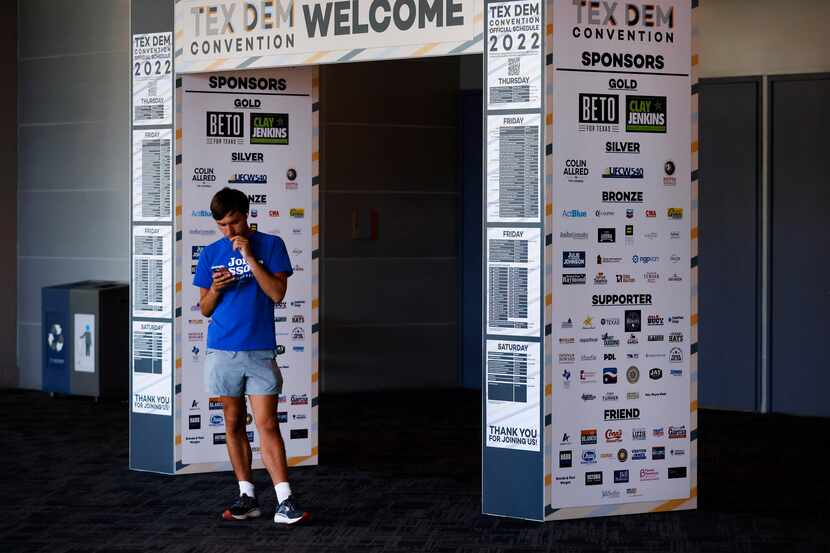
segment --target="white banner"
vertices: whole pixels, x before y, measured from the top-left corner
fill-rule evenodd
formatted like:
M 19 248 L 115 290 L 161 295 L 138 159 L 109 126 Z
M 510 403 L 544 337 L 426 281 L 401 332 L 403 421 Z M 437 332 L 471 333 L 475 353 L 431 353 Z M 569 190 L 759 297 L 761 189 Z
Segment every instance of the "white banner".
M 172 324 L 167 322 L 155 322 L 133 321 L 132 351 L 132 412 L 168 416 L 172 416 Z
M 133 36 L 132 64 L 133 84 L 133 125 L 171 125 L 173 120 L 173 75 L 173 35 L 169 33 L 138 34 Z
M 541 263 L 540 259 L 541 237 L 541 230 L 533 228 L 487 228 L 487 257 L 487 334 L 494 335 L 529 336 L 540 337 L 541 299 Z
M 690 7 L 688 2 L 664 1 L 649 4 L 608 2 L 595 4 L 558 0 L 554 2 L 554 191 L 553 246 L 558 253 L 553 270 L 553 468 L 552 508 L 687 498 L 690 492 L 690 461 L 690 207 Z
M 493 340 L 487 340 L 486 353 L 486 447 L 533 451 L 540 452 L 540 406 L 539 402 L 540 368 L 540 343 Z
M 311 301 L 312 297 L 311 236 L 311 161 L 312 155 L 311 68 L 301 68 L 183 76 L 182 141 L 182 187 L 184 211 L 182 219 L 183 276 L 182 357 L 182 406 L 189 416 L 188 426 L 183 429 L 183 463 L 226 462 L 227 458 L 221 402 L 205 393 L 203 366 L 209 322 L 199 311 L 199 290 L 191 282 L 202 248 L 222 237 L 208 208 L 213 195 L 223 187 L 237 188 L 248 194 L 250 202 L 249 224 L 260 232 L 280 236 L 285 242 L 294 271 L 285 300 L 276 307 L 274 317 L 278 348 L 286 350 L 276 358 L 284 379 L 284 393 L 279 397 L 278 412 L 288 457 L 311 455 Z M 257 458 L 260 441 L 251 418 L 247 429 Z M 253 88 L 238 89 L 241 81 Z
M 411 45 L 471 41 L 474 37 L 476 0 L 397 0 L 393 1 L 357 0 L 335 2 L 328 0 L 181 0 L 175 7 L 176 30 L 182 34 L 175 47 L 181 49 L 183 62 L 329 51 L 375 48 L 392 48 Z
M 542 49 L 544 45 L 544 36 L 541 0 L 520 0 L 519 1 L 492 3 L 489 8 L 491 12 L 488 19 L 488 40 L 485 46 L 488 60 L 488 72 L 485 92 L 487 96 L 486 105 L 488 110 L 499 110 L 538 109 L 541 103 L 542 59 Z
M 539 223 L 541 219 L 541 179 L 540 156 L 543 131 L 540 114 L 515 114 L 511 115 L 488 115 L 486 145 L 487 223 Z
M 132 134 L 133 162 L 133 221 L 138 222 L 167 222 L 172 220 L 173 190 L 173 135 L 170 129 L 155 129 L 153 130 L 134 130 Z
M 172 259 L 172 243 L 173 229 L 169 226 L 147 226 L 133 226 L 132 286 L 131 290 L 133 297 L 133 316 L 166 319 L 172 317 L 172 298 L 173 282 Z

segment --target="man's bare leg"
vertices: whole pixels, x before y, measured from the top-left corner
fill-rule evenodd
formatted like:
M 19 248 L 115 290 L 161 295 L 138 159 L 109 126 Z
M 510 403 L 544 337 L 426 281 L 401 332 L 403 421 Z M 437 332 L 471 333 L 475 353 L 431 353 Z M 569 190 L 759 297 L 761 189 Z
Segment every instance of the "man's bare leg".
M 286 456 L 284 443 L 277 419 L 277 405 L 278 399 L 276 395 L 251 395 L 250 397 L 257 429 L 259 433 L 262 458 L 274 485 L 288 481 Z
M 222 396 L 226 433 L 226 443 L 231 464 L 238 481 L 252 482 L 252 454 L 250 444 L 247 438 L 246 429 L 246 409 L 244 397 Z

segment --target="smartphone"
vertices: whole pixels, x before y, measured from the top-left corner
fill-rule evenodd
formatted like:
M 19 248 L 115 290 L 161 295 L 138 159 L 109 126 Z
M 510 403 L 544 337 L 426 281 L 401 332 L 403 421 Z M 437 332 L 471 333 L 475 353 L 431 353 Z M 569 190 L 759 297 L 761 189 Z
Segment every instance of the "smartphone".
M 215 273 L 221 271 L 225 269 L 225 266 L 223 265 L 215 265 L 217 266 L 212 266 L 211 269 L 212 273 Z

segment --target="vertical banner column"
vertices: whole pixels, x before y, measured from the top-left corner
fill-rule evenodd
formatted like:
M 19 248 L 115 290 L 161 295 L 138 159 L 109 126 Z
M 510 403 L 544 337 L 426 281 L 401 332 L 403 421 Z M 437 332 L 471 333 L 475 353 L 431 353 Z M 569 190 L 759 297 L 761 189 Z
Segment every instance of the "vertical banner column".
M 541 0 L 485 1 L 484 112 L 484 231 L 483 239 L 484 309 L 483 348 L 485 363 L 482 386 L 483 396 L 482 508 L 484 513 L 536 520 L 544 519 L 543 492 L 544 470 L 542 397 L 544 392 L 543 369 L 543 306 L 544 289 L 543 186 L 544 10 Z
M 694 507 L 696 474 L 695 423 L 696 374 L 692 359 L 692 238 L 692 191 L 690 82 L 692 12 L 689 0 L 615 3 L 553 0 L 552 183 L 552 341 L 552 453 L 548 470 L 551 477 L 549 520 L 689 508 Z
M 219 240 L 224 240 L 209 209 L 213 195 L 226 186 L 245 192 L 249 202 L 248 225 L 255 232 L 279 237 L 285 245 L 293 271 L 284 300 L 274 306 L 273 321 L 277 344 L 276 360 L 284 382 L 274 417 L 279 421 L 289 466 L 316 464 L 318 451 L 316 410 L 317 390 L 316 353 L 314 346 L 316 297 L 314 280 L 315 224 L 315 144 L 314 101 L 318 94 L 312 67 L 180 75 L 181 98 L 179 117 L 181 142 L 177 151 L 181 178 L 182 305 L 186 315 L 180 322 L 182 351 L 179 401 L 188 416 L 187 424 L 182 424 L 176 458 L 178 474 L 230 470 L 226 445 L 226 429 L 221 399 L 206 393 L 203 378 L 208 329 L 212 322 L 199 311 L 200 291 L 191 280 L 204 249 Z M 235 253 L 226 258 L 212 258 L 213 263 L 227 267 L 235 277 L 235 287 L 257 286 L 246 263 Z M 252 417 L 248 416 L 246 429 L 255 468 L 262 468 L 260 437 Z
M 158 29 L 144 29 L 139 23 L 132 37 L 132 58 L 130 70 L 132 83 L 131 122 L 132 163 L 131 212 L 131 296 L 130 467 L 134 469 L 173 473 L 174 423 L 175 404 L 174 395 L 175 346 L 174 333 L 174 207 L 174 167 L 173 37 L 171 32 L 144 32 Z

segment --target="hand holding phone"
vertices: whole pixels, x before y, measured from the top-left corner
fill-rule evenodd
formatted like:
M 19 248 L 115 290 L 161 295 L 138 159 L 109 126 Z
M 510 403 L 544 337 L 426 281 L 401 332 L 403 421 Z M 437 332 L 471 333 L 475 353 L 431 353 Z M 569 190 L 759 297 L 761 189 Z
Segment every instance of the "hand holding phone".
M 226 267 L 221 265 L 211 267 L 213 281 L 211 288 L 218 292 L 221 291 L 229 285 L 234 282 L 234 277 Z

